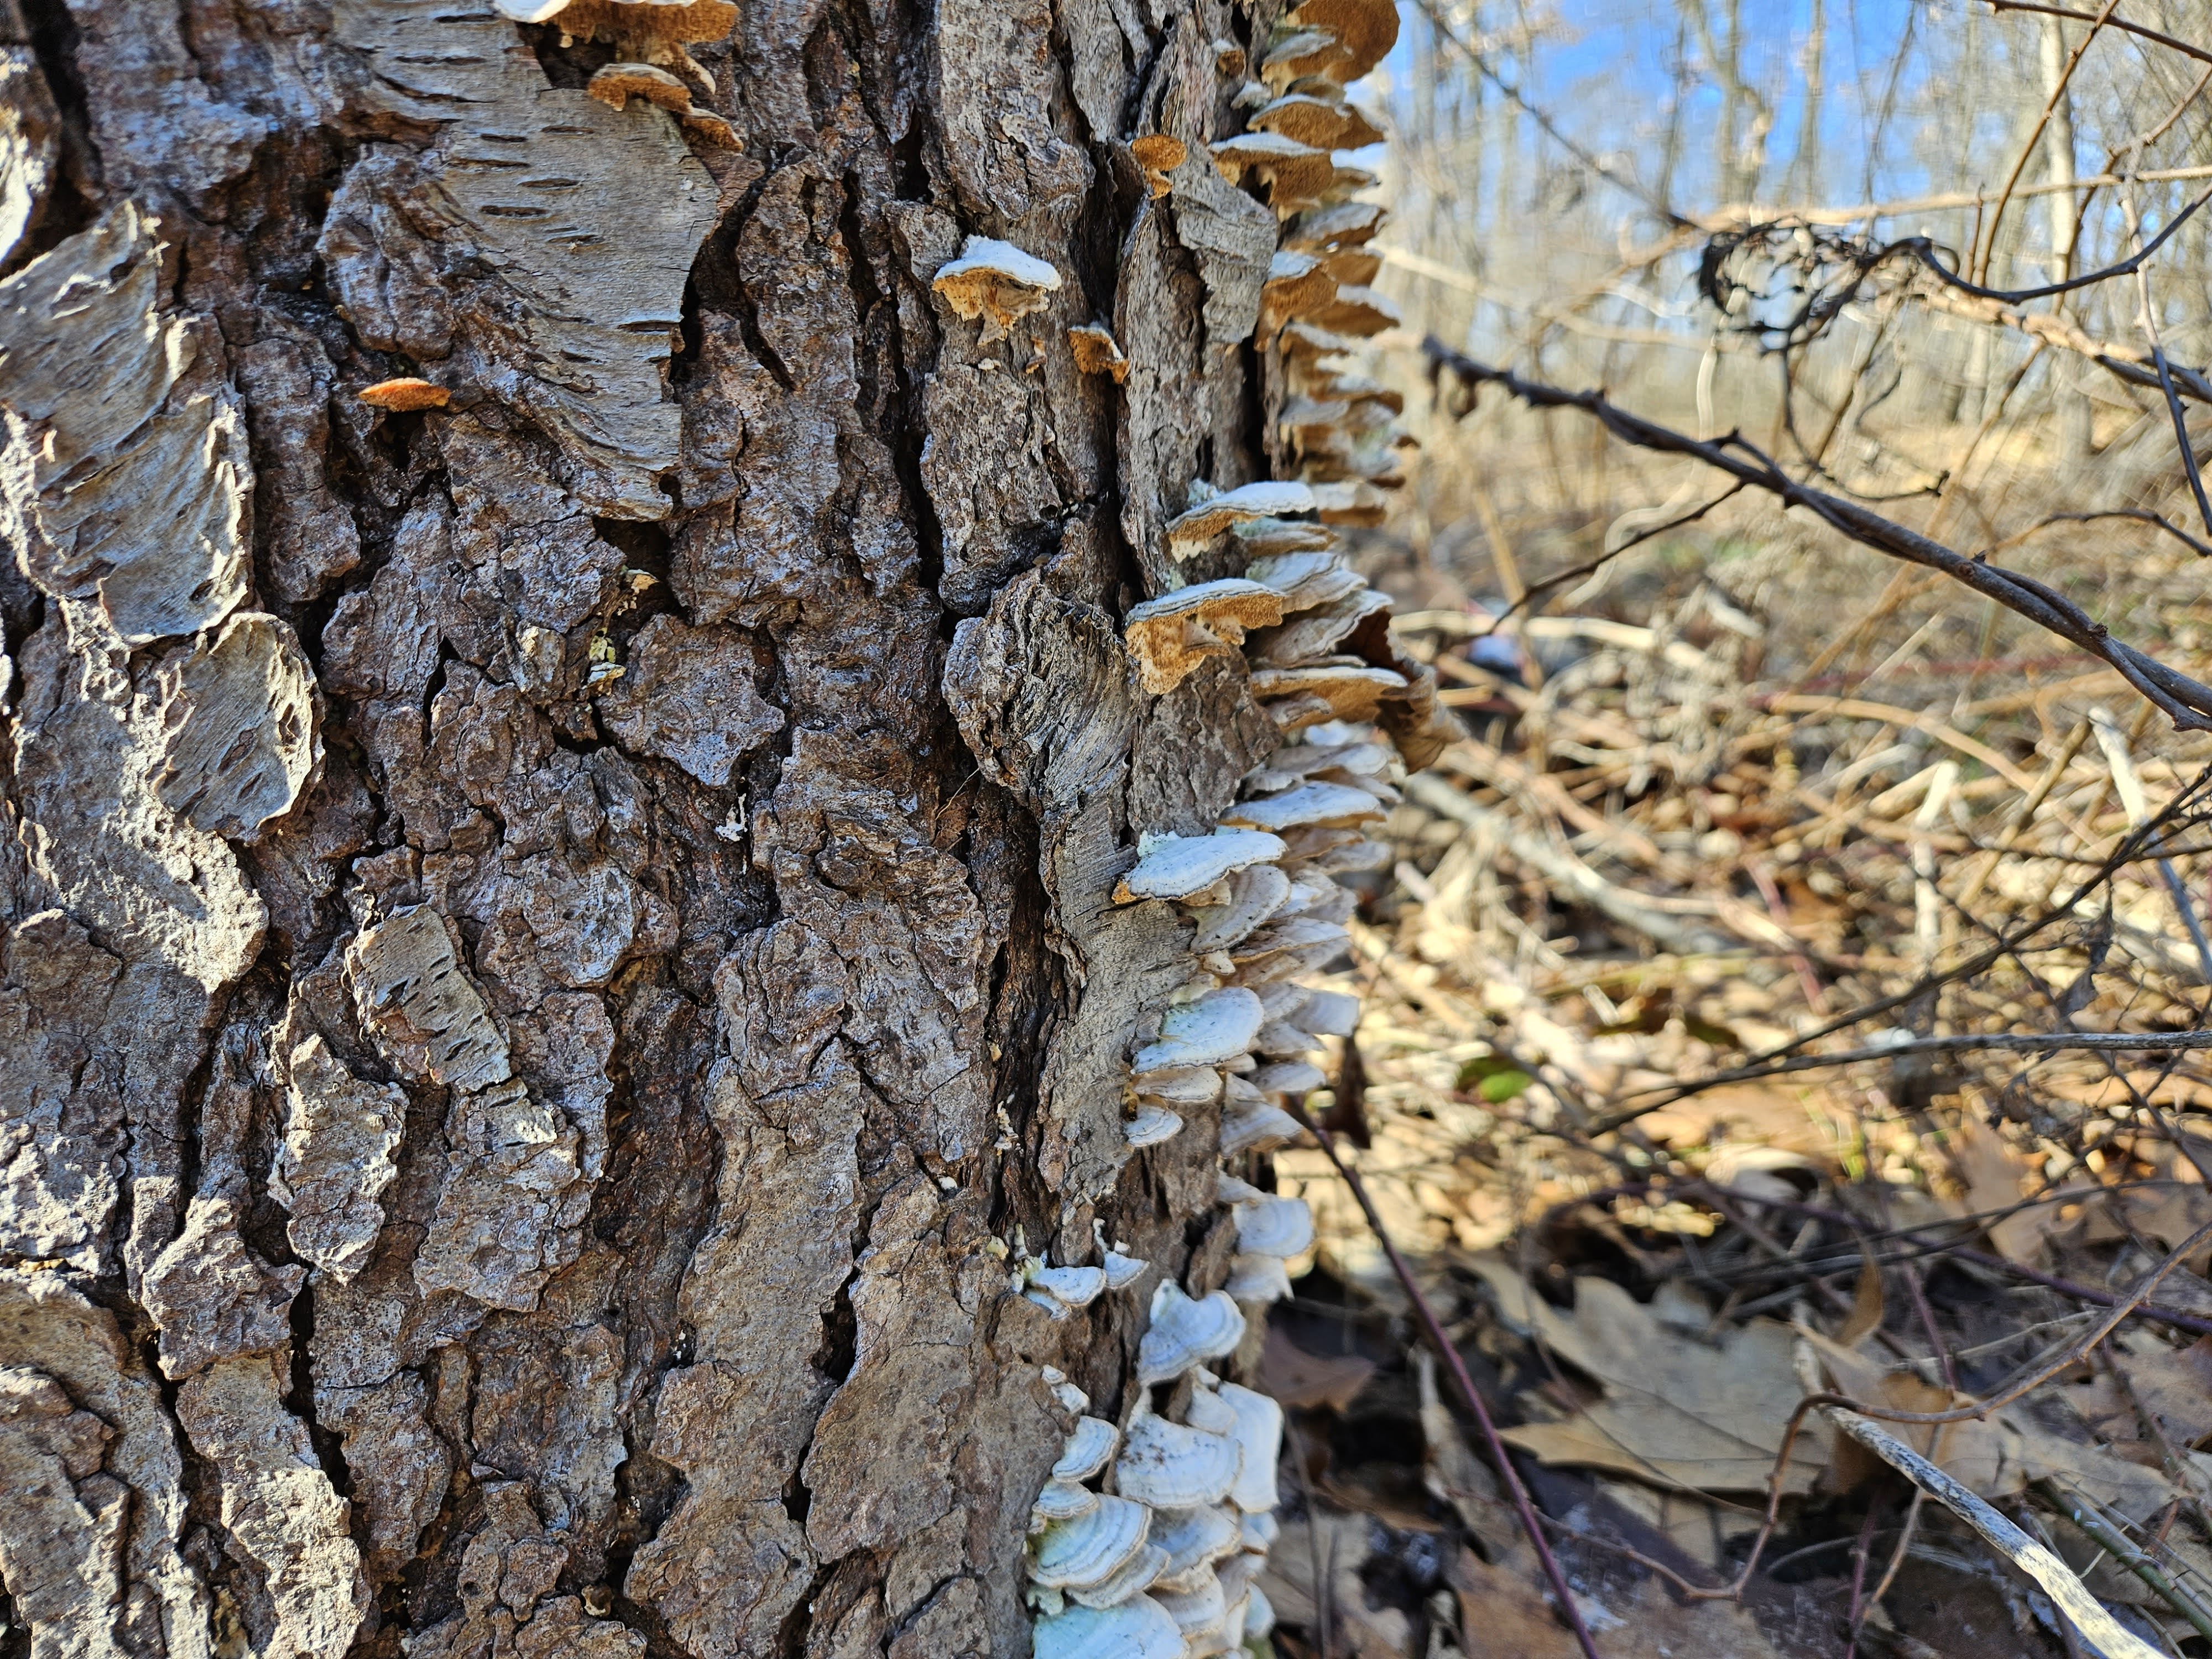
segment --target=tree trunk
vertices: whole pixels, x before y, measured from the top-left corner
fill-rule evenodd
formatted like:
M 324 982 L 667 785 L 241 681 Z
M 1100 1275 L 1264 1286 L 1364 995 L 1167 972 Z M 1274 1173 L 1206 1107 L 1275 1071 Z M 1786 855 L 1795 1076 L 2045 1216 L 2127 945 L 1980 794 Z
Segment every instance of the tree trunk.
M 1018 1654 L 1059 1589 L 1024 1584 L 1030 1510 L 1080 1407 L 1126 1427 L 1158 1411 L 1237 1446 L 1204 1378 L 1140 1388 L 1135 1360 L 1152 1313 L 1230 1284 L 1265 1301 L 1264 1202 L 1217 1203 L 1224 1112 L 1238 1175 L 1264 1188 L 1270 1101 L 1315 1080 L 1297 1057 L 1345 1015 L 1286 976 L 1334 953 L 1349 900 L 1329 884 L 1390 792 L 1358 722 L 1379 720 L 1417 765 L 1440 741 L 1432 693 L 1315 520 L 1373 520 L 1391 459 L 1386 394 L 1333 378 L 1330 336 L 1384 327 L 1353 177 L 1279 155 L 1233 186 L 1206 146 L 1243 128 L 1277 9 L 1046 0 L 576 0 L 568 7 L 489 0 L 0 0 L 0 408 L 5 408 L 0 1012 L 0 1655 Z M 1256 877 L 1194 889 L 1158 869 L 1218 852 L 1163 842 L 1120 897 L 1143 836 L 1208 834 L 1225 816 L 1280 829 L 1279 919 L 1237 934 Z M 1389 44 L 1374 0 L 1307 0 L 1309 74 L 1316 106 Z M 1150 1264 L 1125 1290 L 1048 1271 L 1099 1262 L 1103 1238 Z M 1186 1026 L 1250 1006 L 1270 1018 L 1209 1059 Z M 1251 1365 L 1261 1321 L 1194 1354 L 1226 1376 Z M 1273 518 L 1204 498 L 1273 475 Z M 1273 552 L 1273 586 L 1187 592 Z M 1194 1589 L 1164 1601 L 1207 1651 Z

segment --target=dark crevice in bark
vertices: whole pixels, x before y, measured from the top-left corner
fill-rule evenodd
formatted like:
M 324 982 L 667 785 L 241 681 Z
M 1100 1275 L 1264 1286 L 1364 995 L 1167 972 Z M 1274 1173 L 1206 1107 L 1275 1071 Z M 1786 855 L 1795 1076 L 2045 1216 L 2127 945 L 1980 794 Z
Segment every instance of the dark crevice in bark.
M 615 60 L 615 49 L 605 43 L 572 37 L 563 45 L 563 32 L 557 22 L 517 26 L 552 86 L 583 89 L 597 70 Z
M 77 62 L 81 33 L 65 0 L 19 0 L 34 57 L 61 118 L 61 167 L 36 224 L 5 270 L 30 261 L 90 223 L 96 214 L 100 171 L 97 153 L 90 140 L 88 95 Z
M 29 1659 L 32 1650 L 28 1627 L 21 1622 L 13 1596 L 9 1593 L 3 1582 L 0 1582 L 0 1659 Z
M 312 1283 L 304 1285 L 293 1301 L 290 1310 L 292 1337 L 289 1358 L 289 1386 L 282 1403 L 305 1425 L 319 1463 L 338 1497 L 349 1498 L 353 1489 L 350 1474 L 343 1452 L 342 1437 L 318 1421 L 311 1363 L 311 1346 L 315 1331 L 314 1288 Z M 350 1518 L 357 1542 L 367 1542 L 368 1516 L 356 1506 Z
M 848 1277 L 837 1292 L 823 1318 L 822 1343 L 811 1362 L 817 1370 L 831 1381 L 842 1382 L 850 1376 L 856 1358 L 858 1326 L 851 1298 L 852 1278 Z
M 777 353 L 769 345 L 759 326 L 757 307 L 739 274 L 737 246 L 767 180 L 775 175 L 773 166 L 763 173 L 725 212 L 695 257 L 684 296 L 684 316 L 689 320 L 709 311 L 735 318 L 748 351 L 766 368 L 783 392 L 796 391 L 797 382 Z M 687 347 L 696 351 L 687 333 Z
M 775 1659 L 803 1659 L 807 1651 L 815 1603 L 830 1583 L 835 1570 L 834 1565 L 819 1568 L 805 1592 L 782 1622 L 778 1632 Z

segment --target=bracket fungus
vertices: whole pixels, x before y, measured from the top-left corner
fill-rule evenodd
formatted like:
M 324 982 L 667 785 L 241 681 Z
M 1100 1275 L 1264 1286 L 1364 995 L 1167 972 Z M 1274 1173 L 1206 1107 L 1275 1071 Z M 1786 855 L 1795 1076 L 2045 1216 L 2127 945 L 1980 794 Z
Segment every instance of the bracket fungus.
M 1328 71 L 1329 78 L 1343 85 L 1368 74 L 1389 53 L 1399 35 L 1399 17 L 1394 0 L 1304 0 L 1284 20 L 1290 28 L 1299 31 L 1316 30 L 1327 33 L 1337 40 L 1342 54 Z
M 1155 1292 L 1151 1304 L 1151 1326 L 1140 1340 L 1138 1370 L 1139 1386 L 1174 1380 L 1200 1363 L 1231 1352 L 1243 1338 L 1246 1320 L 1233 1299 L 1219 1290 L 1194 1299 L 1171 1281 L 1164 1281 Z
M 1115 1486 L 1121 1493 L 1154 1510 L 1180 1510 L 1224 1500 L 1238 1474 L 1241 1452 L 1237 1442 L 1226 1436 L 1158 1417 L 1141 1406 L 1125 1434 L 1122 1449 L 1114 1466 Z
M 1194 485 L 1191 505 L 1165 527 L 1170 556 L 1178 562 L 1187 560 L 1213 544 L 1223 534 L 1240 522 L 1314 512 L 1317 505 L 1310 488 L 1297 481 L 1261 481 L 1224 492 L 1200 494 L 1202 486 Z
M 1435 758 L 1453 727 L 1437 700 L 1434 675 L 1389 639 L 1387 599 L 1346 565 L 1342 526 L 1378 523 L 1398 474 L 1404 396 L 1347 366 L 1365 339 L 1396 324 L 1395 308 L 1372 289 L 1382 261 L 1366 246 L 1384 220 L 1379 205 L 1346 199 L 1373 178 L 1334 155 L 1382 137 L 1342 89 L 1387 52 L 1397 28 L 1391 0 L 1305 0 L 1258 50 L 1261 77 L 1234 92 L 1250 129 L 1211 147 L 1224 179 L 1263 183 L 1278 221 L 1277 248 L 1249 305 L 1276 476 L 1223 492 L 1200 480 L 1162 537 L 1170 568 L 1201 556 L 1243 566 L 1243 574 L 1158 592 L 1125 613 L 1124 643 L 1146 690 L 1170 692 L 1207 659 L 1242 659 L 1245 688 L 1276 729 L 1273 753 L 1258 757 L 1208 835 L 1144 835 L 1113 901 L 1172 903 L 1186 923 L 1179 984 L 1133 1018 L 1121 1129 L 1131 1148 L 1157 1145 L 1218 1101 L 1216 1203 L 1228 1208 L 1235 1241 L 1223 1277 L 1182 1283 L 1166 1261 L 1139 1340 L 1136 1407 L 1104 1484 L 1151 1512 L 1151 1528 L 1109 1568 L 1086 1555 L 1079 1584 L 1066 1573 L 1076 1537 L 1054 1529 L 1109 1524 L 1083 1504 L 1113 1430 L 1078 1426 L 1054 1472 L 1031 1581 L 1040 1659 L 1209 1659 L 1271 1631 L 1275 1613 L 1256 1582 L 1278 1529 L 1272 1514 L 1282 1419 L 1275 1402 L 1203 1369 L 1239 1352 L 1252 1310 L 1291 1295 L 1288 1265 L 1313 1247 L 1313 1215 L 1295 1193 L 1270 1194 L 1240 1178 L 1246 1157 L 1296 1140 L 1304 1131 L 1288 1108 L 1328 1084 L 1324 1039 L 1349 1037 L 1359 1018 L 1356 996 L 1310 981 L 1342 959 L 1356 896 L 1334 878 L 1388 861 L 1391 849 L 1365 835 L 1395 805 L 1404 771 Z M 1078 368 L 1121 378 L 1128 367 L 1103 323 L 1069 331 Z M 1107 1238 L 1096 1225 L 1105 1288 L 1135 1285 L 1150 1269 Z M 1185 155 L 1146 155 L 1152 135 L 1130 145 L 1155 194 Z M 1243 74 L 1241 52 L 1230 52 L 1222 73 Z
M 1220 1064 L 1248 1051 L 1265 1018 L 1258 996 L 1246 988 L 1232 987 L 1209 991 L 1194 1000 L 1171 1007 L 1161 1017 L 1158 1036 L 1138 1050 L 1133 1065 L 1139 1073 L 1167 1066 Z
M 1167 1551 L 1148 1541 L 1105 1581 L 1095 1585 L 1071 1587 L 1067 1593 L 1069 1599 L 1080 1606 L 1104 1609 L 1124 1603 L 1152 1587 L 1170 1559 Z
M 1179 899 L 1206 892 L 1227 876 L 1247 866 L 1271 862 L 1281 857 L 1285 849 L 1280 839 L 1263 832 L 1231 830 L 1205 836 L 1150 836 L 1140 842 L 1139 861 L 1119 882 L 1113 895 L 1118 903 L 1146 899 Z
M 1307 827 L 1344 828 L 1381 819 L 1386 815 L 1374 796 L 1364 790 L 1328 782 L 1304 782 L 1279 795 L 1243 802 L 1229 809 L 1228 821 L 1243 826 L 1279 834 L 1284 830 Z
M 1145 1545 L 1152 1513 L 1144 1504 L 1118 1496 L 1099 1495 L 1097 1503 L 1077 1516 L 1047 1525 L 1037 1537 L 1030 1569 L 1033 1582 L 1055 1589 L 1103 1583 Z
M 1062 285 L 1062 276 L 1054 265 L 1006 241 L 973 235 L 967 238 L 959 257 L 939 268 L 932 281 L 933 289 L 944 296 L 957 314 L 967 320 L 982 320 L 981 341 L 987 343 L 1009 337 L 1012 325 L 1023 317 L 1042 310 Z
M 609 45 L 624 65 L 666 66 L 711 94 L 713 79 L 688 53 L 686 46 L 726 39 L 738 20 L 738 8 L 733 0 L 493 0 L 499 14 L 524 23 L 550 23 L 560 30 L 564 46 L 579 38 Z
M 1104 1469 L 1119 1447 L 1120 1431 L 1114 1424 L 1104 1419 L 1086 1416 L 1079 1418 L 1075 1429 L 1066 1437 L 1061 1457 L 1052 1466 L 1051 1477 L 1054 1480 L 1081 1481 L 1092 1478 Z
M 409 412 L 447 407 L 451 395 L 446 388 L 418 377 L 398 377 L 380 381 L 362 389 L 356 395 L 360 402 L 377 409 L 392 412 Z
M 1212 144 L 1209 149 L 1218 169 L 1231 184 L 1241 184 L 1248 174 L 1267 185 L 1269 204 L 1281 219 L 1321 204 L 1336 184 L 1339 169 L 1329 151 L 1303 143 L 1278 131 L 1245 132 Z
M 1275 132 L 1305 145 L 1325 150 L 1358 149 L 1382 142 L 1383 135 L 1364 112 L 1340 100 L 1308 92 L 1293 92 L 1276 99 L 1255 112 L 1247 124 L 1254 130 Z
M 1126 383 L 1129 368 L 1129 362 L 1105 324 L 1097 322 L 1069 327 L 1066 335 L 1077 368 L 1083 374 L 1107 374 L 1117 385 Z
M 1146 134 L 1130 141 L 1129 150 L 1146 180 L 1150 196 L 1155 199 L 1169 195 L 1173 186 L 1170 174 L 1187 160 L 1189 148 L 1183 140 L 1165 133 Z
M 677 116 L 685 127 L 722 148 L 742 149 L 742 144 L 727 120 L 694 104 L 690 88 L 682 77 L 653 64 L 619 62 L 601 66 L 593 75 L 586 89 L 590 96 L 617 109 L 623 108 L 630 98 L 638 97 Z
M 1262 285 L 1261 307 L 1254 340 L 1264 349 L 1285 324 L 1294 318 L 1312 314 L 1329 305 L 1336 298 L 1337 282 L 1320 260 L 1310 255 L 1289 250 L 1279 250 L 1273 256 L 1268 278 Z
M 1125 618 L 1125 642 L 1138 667 L 1143 689 L 1157 696 L 1170 692 L 1207 657 L 1232 654 L 1249 629 L 1271 627 L 1282 621 L 1283 597 L 1262 584 L 1239 578 L 1228 578 L 1181 588 L 1133 607 Z
M 1103 1610 L 1079 1606 L 1038 1621 L 1033 1639 L 1035 1659 L 1184 1659 L 1186 1646 L 1180 1626 L 1157 1601 L 1140 1595 L 1130 1601 Z

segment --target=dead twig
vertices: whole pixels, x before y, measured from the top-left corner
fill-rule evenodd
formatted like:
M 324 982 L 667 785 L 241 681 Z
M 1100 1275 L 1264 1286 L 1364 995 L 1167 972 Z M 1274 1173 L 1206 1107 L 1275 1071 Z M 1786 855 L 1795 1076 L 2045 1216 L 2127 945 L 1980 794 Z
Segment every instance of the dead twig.
M 1398 1280 L 1410 1299 L 1424 1334 L 1446 1366 L 1458 1393 L 1478 1423 L 1489 1456 L 1508 1489 L 1518 1517 L 1538 1556 L 1561 1617 L 1569 1624 L 1586 1659 L 1600 1659 L 1595 1643 L 1547 1539 L 1532 1502 L 1484 1401 L 1427 1297 L 1395 1245 L 1357 1172 L 1338 1154 L 1332 1137 L 1297 1103 L 1287 1104 L 1291 1115 L 1311 1134 L 1352 1195 Z
M 1573 408 L 1594 417 L 1618 437 L 1636 447 L 1689 457 L 1778 497 L 1785 505 L 1806 508 L 1854 541 L 1887 556 L 1942 573 L 2109 664 L 2183 730 L 2212 731 L 2212 689 L 2118 640 L 2074 602 L 2036 579 L 1974 559 L 1852 501 L 1800 483 L 1738 435 L 1712 441 L 1693 438 L 1622 409 L 1595 391 L 1576 392 L 1527 379 L 1455 352 L 1431 337 L 1424 344 L 1434 374 L 1449 373 L 1470 387 L 1492 383 L 1534 408 Z

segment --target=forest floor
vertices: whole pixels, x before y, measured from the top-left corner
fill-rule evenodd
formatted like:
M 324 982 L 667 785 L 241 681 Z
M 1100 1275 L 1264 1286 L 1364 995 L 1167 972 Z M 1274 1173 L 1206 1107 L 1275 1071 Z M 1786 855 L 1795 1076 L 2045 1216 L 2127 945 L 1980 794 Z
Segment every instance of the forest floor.
M 1472 736 L 1405 789 L 1389 830 L 1398 862 L 1372 879 L 1343 982 L 1365 997 L 1364 1019 L 1312 1105 L 1411 1267 L 1410 1294 L 1322 1150 L 1278 1152 L 1278 1184 L 1311 1200 L 1319 1226 L 1312 1262 L 1270 1328 L 1266 1380 L 1289 1408 L 1283 1534 L 1267 1582 L 1285 1659 L 1576 1655 L 1539 1559 L 1421 1328 L 1415 1293 L 1440 1322 L 1510 1444 L 1595 1651 L 1607 1659 L 2053 1655 L 2087 1652 L 2041 1586 L 1816 1410 L 1785 1454 L 1785 1429 L 1808 1389 L 1923 1413 L 1996 1400 L 1979 1419 L 1889 1428 L 2058 1555 L 2153 1652 L 2212 1655 L 2212 1247 L 2191 1239 L 2212 1220 L 2212 1054 L 2179 1045 L 2208 1024 L 2212 811 L 2198 777 L 2212 746 L 2153 727 L 2120 679 L 2087 659 L 1992 656 L 1944 664 L 1905 610 L 1802 605 L 1779 620 L 1754 615 L 1695 559 L 1674 558 L 1626 602 L 1537 620 L 1508 647 L 1447 584 L 1399 572 L 1401 632 L 1437 662 Z M 2128 1032 L 2141 1048 L 2044 1049 L 1978 1041 L 2047 1032 Z M 2104 1334 L 2114 1305 L 2184 1244 L 2153 1302 Z

